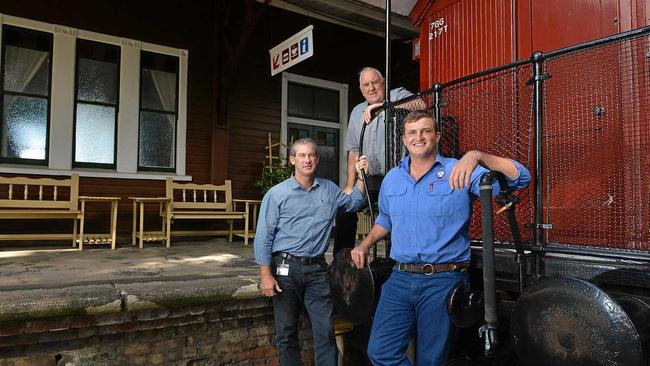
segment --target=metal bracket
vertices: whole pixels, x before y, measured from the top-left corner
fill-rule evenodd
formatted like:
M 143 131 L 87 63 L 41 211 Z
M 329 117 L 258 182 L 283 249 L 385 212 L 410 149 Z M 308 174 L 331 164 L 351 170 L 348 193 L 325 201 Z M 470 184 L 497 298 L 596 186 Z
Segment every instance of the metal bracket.
M 544 224 L 540 224 L 536 225 L 536 227 L 546 230 L 548 230 L 552 229 L 552 224 L 548 223 Z
M 552 78 L 552 74 L 548 73 L 544 73 L 544 74 L 538 77 L 531 77 L 531 78 L 527 80 L 525 84 L 528 86 L 532 85 L 535 81 L 539 80 L 544 81 L 549 79 Z

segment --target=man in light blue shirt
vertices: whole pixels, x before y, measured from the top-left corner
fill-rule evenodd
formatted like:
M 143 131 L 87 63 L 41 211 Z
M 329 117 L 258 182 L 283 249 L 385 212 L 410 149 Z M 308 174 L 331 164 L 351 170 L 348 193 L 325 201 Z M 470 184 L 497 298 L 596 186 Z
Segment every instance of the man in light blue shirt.
M 436 149 L 440 135 L 430 114 L 423 112 L 411 112 L 404 121 L 404 144 L 410 154 L 386 175 L 379 194 L 379 215 L 370 233 L 352 252 L 352 259 L 361 268 L 367 260 L 369 248 L 390 233 L 392 240 L 391 258 L 398 262 L 390 277 L 383 286 L 372 327 L 368 350 L 369 356 L 374 365 L 410 365 L 403 352 L 414 333 L 417 340 L 417 365 L 446 365 L 450 335 L 453 329 L 446 307 L 446 300 L 451 290 L 461 283 L 466 283 L 470 257 L 469 228 L 473 200 L 480 195 L 479 179 L 488 169 L 503 173 L 510 187 L 520 189 L 526 187 L 530 181 L 530 172 L 518 162 L 478 151 L 469 151 L 459 160 L 438 156 Z
M 368 159 L 369 171 L 366 179 L 367 189 L 372 202 L 376 202 L 381 182 L 387 170 L 385 160 L 386 155 L 385 146 L 385 112 L 377 113 L 375 117 L 371 119 L 371 112 L 375 109 L 381 107 L 385 99 L 385 90 L 384 79 L 380 71 L 372 67 L 364 67 L 359 73 L 359 88 L 365 100 L 354 107 L 350 115 L 344 147 L 348 154 L 347 161 L 347 181 L 343 191 L 347 193 L 351 192 L 357 178 L 355 167 L 355 162 L 359 155 L 360 148 L 359 144 L 362 125 L 367 124 L 362 149 L 364 154 Z M 336 221 L 337 230 L 334 241 L 334 253 L 346 247 L 352 248 L 356 240 L 356 228 L 357 216 L 352 214 L 340 213 Z M 394 101 L 408 97 L 413 94 L 401 86 L 390 91 L 389 100 Z M 414 110 L 426 108 L 423 102 L 417 99 L 411 103 L 407 103 L 401 107 Z
M 302 365 L 298 335 L 298 320 L 304 304 L 311 321 L 316 365 L 336 365 L 337 354 L 332 325 L 333 303 L 330 297 L 329 273 L 324 257 L 336 212 L 340 208 L 351 212 L 360 210 L 365 205 L 363 184 L 359 181 L 350 195 L 346 194 L 333 182 L 315 177 L 319 159 L 315 142 L 310 139 L 299 139 L 291 145 L 289 160 L 295 168 L 294 175 L 270 189 L 262 200 L 254 244 L 255 259 L 260 266 L 261 281 L 260 288 L 263 294 L 273 298 L 276 333 L 276 344 L 281 365 Z M 367 169 L 367 160 L 362 156 L 356 165 L 358 169 Z

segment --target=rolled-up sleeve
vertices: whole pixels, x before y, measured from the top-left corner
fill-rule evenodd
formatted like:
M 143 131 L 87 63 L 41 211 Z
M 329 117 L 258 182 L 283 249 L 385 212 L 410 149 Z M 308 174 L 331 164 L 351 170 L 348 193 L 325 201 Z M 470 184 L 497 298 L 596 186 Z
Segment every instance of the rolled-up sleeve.
M 279 220 L 279 205 L 273 197 L 273 191 L 269 191 L 264 197 L 261 204 L 256 230 L 254 242 L 254 253 L 257 264 L 262 265 L 270 265 L 272 257 L 272 248 L 276 230 Z
M 343 192 L 337 187 L 335 188 L 339 189 L 337 196 L 337 206 L 343 208 L 347 212 L 357 212 L 364 208 L 366 204 L 366 200 L 364 196 L 356 185 L 355 185 L 351 194 L 349 195 Z
M 384 189 L 380 189 L 378 200 L 379 208 L 379 213 L 375 221 L 375 224 L 380 225 L 388 231 L 390 231 L 392 227 L 392 222 L 390 216 L 390 209 L 388 200 Z M 382 183 L 382 188 L 384 185 Z
M 510 187 L 517 189 L 521 189 L 526 187 L 530 184 L 531 178 L 530 171 L 520 163 L 514 160 L 510 160 L 514 163 L 518 170 L 518 174 L 517 177 L 511 178 L 507 178 L 507 182 Z

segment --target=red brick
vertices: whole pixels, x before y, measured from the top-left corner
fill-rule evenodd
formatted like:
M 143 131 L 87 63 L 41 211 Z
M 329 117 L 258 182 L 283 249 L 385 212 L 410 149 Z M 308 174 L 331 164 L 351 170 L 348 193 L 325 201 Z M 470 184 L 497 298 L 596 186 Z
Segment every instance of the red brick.
M 124 346 L 123 353 L 123 354 L 127 356 L 144 355 L 148 354 L 150 350 L 150 345 L 146 344 L 134 344 L 132 345 L 128 345 Z
M 70 328 L 85 328 L 90 327 L 92 326 L 94 322 L 93 317 L 89 316 L 75 316 L 70 319 Z

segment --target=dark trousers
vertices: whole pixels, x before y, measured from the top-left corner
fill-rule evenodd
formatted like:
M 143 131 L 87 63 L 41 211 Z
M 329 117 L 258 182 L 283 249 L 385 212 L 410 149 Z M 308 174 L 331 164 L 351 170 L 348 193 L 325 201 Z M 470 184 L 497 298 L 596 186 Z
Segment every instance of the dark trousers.
M 316 365 L 321 366 L 335 366 L 337 361 L 337 352 L 333 328 L 333 303 L 330 296 L 330 289 L 329 274 L 326 263 L 304 264 L 295 261 L 284 259 L 284 263 L 289 265 L 289 272 L 287 276 L 277 275 L 276 267 L 283 262 L 283 258 L 275 256 L 273 260 L 272 271 L 282 291 L 273 297 L 276 334 L 276 343 L 281 366 L 288 366 L 301 365 L 301 354 L 298 335 L 299 331 L 299 317 L 302 312 L 303 304 L 311 321 Z
M 334 233 L 334 242 L 333 253 L 335 254 L 342 249 L 347 248 L 354 248 L 356 242 L 357 220 L 357 215 L 356 211 L 351 213 L 340 210 L 337 212 L 336 223 L 336 229 Z M 380 188 L 383 176 L 368 176 L 366 180 L 368 185 L 367 189 L 373 204 L 377 202 Z M 374 212 L 375 216 L 379 213 Z

